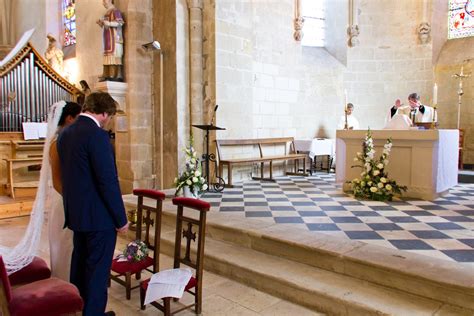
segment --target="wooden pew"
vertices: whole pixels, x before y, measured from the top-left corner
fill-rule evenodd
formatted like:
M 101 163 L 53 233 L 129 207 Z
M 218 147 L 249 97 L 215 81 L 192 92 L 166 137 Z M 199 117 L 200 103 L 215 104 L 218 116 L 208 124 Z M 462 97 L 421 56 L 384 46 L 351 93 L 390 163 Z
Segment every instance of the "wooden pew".
M 14 176 L 14 170 L 25 167 L 27 167 L 36 165 L 40 165 L 42 161 L 42 157 L 35 158 L 24 158 L 4 159 L 7 164 L 8 177 L 8 181 L 6 185 L 10 191 L 10 195 L 14 200 L 15 196 L 15 188 L 34 188 L 38 187 L 38 181 L 17 181 Z
M 304 166 L 305 166 L 307 155 L 305 154 L 297 154 L 294 150 L 293 137 L 282 137 L 280 138 L 241 139 L 234 139 L 216 140 L 218 159 L 219 157 L 219 176 L 222 177 L 224 166 L 227 166 L 228 178 L 227 186 L 232 187 L 232 173 L 233 165 L 259 163 L 260 165 L 260 177 L 253 177 L 254 179 L 274 181 L 273 176 L 273 161 L 283 161 L 285 165 L 285 174 L 294 174 L 306 176 L 307 175 L 304 171 L 299 174 L 297 165 L 299 160 L 302 160 Z M 259 156 L 247 157 L 241 157 L 225 158 L 222 153 L 222 147 L 226 146 L 258 146 L 259 152 Z M 264 149 L 271 146 L 284 146 L 284 150 L 283 154 L 267 155 Z M 286 163 L 288 161 L 294 161 L 294 172 L 287 172 Z M 265 163 L 269 163 L 269 178 L 264 178 L 264 169 Z M 288 149 L 288 143 L 290 143 L 289 150 Z
M 8 173 L 6 186 L 12 198 L 15 198 L 15 188 L 38 188 L 38 180 L 25 179 L 17 178 L 15 175 L 15 170 L 27 167 L 41 165 L 42 161 L 42 155 L 44 144 L 44 140 L 34 140 L 30 141 L 18 140 L 11 140 L 11 158 L 3 159 L 7 165 L 7 173 Z

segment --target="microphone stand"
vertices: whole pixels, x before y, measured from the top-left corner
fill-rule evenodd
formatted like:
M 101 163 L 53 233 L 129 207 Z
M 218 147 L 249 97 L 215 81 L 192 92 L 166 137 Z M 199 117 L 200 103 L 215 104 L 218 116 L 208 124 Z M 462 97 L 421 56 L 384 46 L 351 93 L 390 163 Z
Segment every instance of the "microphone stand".
M 219 105 L 217 103 L 214 109 L 210 124 L 211 126 L 213 125 L 216 114 L 216 112 L 218 108 Z

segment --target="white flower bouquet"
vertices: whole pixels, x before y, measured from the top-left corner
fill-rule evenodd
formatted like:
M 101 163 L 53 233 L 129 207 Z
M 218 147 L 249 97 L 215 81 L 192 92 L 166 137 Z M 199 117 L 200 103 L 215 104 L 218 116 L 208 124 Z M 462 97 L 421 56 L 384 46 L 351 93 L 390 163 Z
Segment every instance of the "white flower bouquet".
M 185 148 L 186 158 L 186 166 L 184 171 L 176 178 L 174 182 L 176 187 L 175 195 L 178 195 L 180 191 L 183 191 L 187 186 L 192 194 L 196 195 L 201 195 L 208 187 L 206 180 L 202 175 L 202 169 L 197 153 L 193 147 L 193 141 L 191 137 L 189 148 Z
M 360 165 L 352 166 L 361 168 L 362 170 L 360 177 L 351 181 L 352 189 L 356 197 L 380 201 L 391 201 L 394 195 L 397 194 L 401 195 L 403 191 L 407 190 L 406 186 L 401 186 L 397 184 L 395 180 L 389 179 L 385 169 L 389 162 L 388 157 L 390 153 L 392 145 L 392 141 L 389 137 L 386 142 L 382 154 L 379 159 L 375 159 L 375 152 L 370 128 L 367 133 L 363 146 L 363 153 L 358 152 L 354 160 L 360 162 Z

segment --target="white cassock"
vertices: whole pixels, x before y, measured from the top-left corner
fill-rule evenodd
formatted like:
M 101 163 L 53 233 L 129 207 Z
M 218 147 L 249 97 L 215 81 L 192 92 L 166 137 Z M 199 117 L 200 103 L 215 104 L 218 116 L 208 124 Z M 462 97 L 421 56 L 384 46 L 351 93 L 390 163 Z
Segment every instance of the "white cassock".
M 352 127 L 353 130 L 359 129 L 359 123 L 357 119 L 356 119 L 354 115 L 348 115 L 347 118 L 347 124 L 349 129 Z M 345 123 L 345 115 L 342 115 L 338 124 L 338 129 L 344 129 Z
M 434 108 L 429 106 L 424 105 L 425 110 L 424 113 L 421 113 L 418 108 L 416 111 L 415 118 L 415 122 L 421 122 L 426 123 L 435 121 L 436 123 L 437 119 L 437 118 L 435 114 Z M 434 117 L 434 121 L 433 119 Z
M 421 113 L 417 107 L 414 111 L 415 119 L 415 123 L 423 122 L 424 123 L 433 122 L 433 116 L 435 116 L 435 121 L 437 121 L 437 117 L 435 114 L 434 108 L 424 105 L 425 111 L 424 109 L 424 113 Z M 411 121 L 413 117 L 413 113 L 412 110 L 410 106 L 402 106 L 397 109 L 396 115 L 399 114 L 408 116 L 408 117 Z M 386 125 L 394 117 L 391 117 L 391 110 L 389 110 L 388 115 L 386 121 Z
M 403 114 L 395 114 L 386 124 L 384 128 L 384 129 L 399 130 L 409 130 L 412 125 L 412 123 L 408 116 Z

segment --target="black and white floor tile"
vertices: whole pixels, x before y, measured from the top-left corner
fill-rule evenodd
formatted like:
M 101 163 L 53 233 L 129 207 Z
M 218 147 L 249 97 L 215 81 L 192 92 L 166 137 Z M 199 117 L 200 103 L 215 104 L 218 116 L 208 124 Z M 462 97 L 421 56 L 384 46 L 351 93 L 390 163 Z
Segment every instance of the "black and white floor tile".
M 265 218 L 276 223 L 296 225 L 304 229 L 402 250 L 409 251 L 458 262 L 474 263 L 474 184 L 461 184 L 451 189 L 448 195 L 433 201 L 406 199 L 390 202 L 361 201 L 343 192 L 340 185 L 335 184 L 335 174 L 317 173 L 309 177 L 280 177 L 274 182 L 247 181 L 232 188 L 227 188 L 221 193 L 206 193 L 202 199 L 209 201 L 215 211 L 238 213 L 248 218 Z

